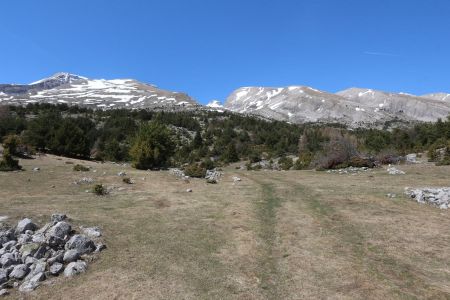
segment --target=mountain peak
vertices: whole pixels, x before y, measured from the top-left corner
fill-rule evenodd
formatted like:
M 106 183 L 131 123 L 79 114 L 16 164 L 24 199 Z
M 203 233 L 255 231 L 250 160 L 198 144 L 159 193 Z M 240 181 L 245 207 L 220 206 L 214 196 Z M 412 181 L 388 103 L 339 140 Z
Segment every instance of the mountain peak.
M 51 83 L 52 84 L 50 85 L 71 83 L 72 81 L 79 80 L 88 80 L 86 79 L 88 78 L 77 75 L 66 72 L 58 72 L 47 78 L 45 78 L 29 84 L 32 85 L 38 85 L 47 83 Z

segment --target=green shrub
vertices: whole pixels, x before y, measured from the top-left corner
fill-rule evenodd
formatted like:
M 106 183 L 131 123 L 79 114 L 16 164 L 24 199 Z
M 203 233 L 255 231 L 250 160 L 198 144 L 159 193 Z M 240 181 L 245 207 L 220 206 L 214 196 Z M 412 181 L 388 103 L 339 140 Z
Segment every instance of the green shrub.
M 122 179 L 123 183 L 128 184 L 132 184 L 132 180 L 128 177 L 125 177 Z
M 279 160 L 279 164 L 282 170 L 290 170 L 293 166 L 293 159 L 289 157 L 281 157 Z
M 86 172 L 90 170 L 89 167 L 84 166 L 79 164 L 77 164 L 73 166 L 73 171 L 82 172 Z
M 208 170 L 214 169 L 216 166 L 214 162 L 209 158 L 204 159 L 201 163 L 200 166 L 205 169 Z
M 96 184 L 93 188 L 93 193 L 99 196 L 103 196 L 107 194 L 108 193 L 106 187 L 101 184 Z
M 184 168 L 184 172 L 186 176 L 197 178 L 204 178 L 206 174 L 206 168 L 203 167 L 198 164 L 194 163 L 189 165 Z
M 154 169 L 167 166 L 171 157 L 174 152 L 175 146 L 172 139 L 170 130 L 164 125 L 155 122 L 151 122 L 142 126 L 134 139 L 133 144 L 130 150 L 130 155 L 133 161 L 133 167 L 144 170 L 149 169 Z
M 20 170 L 23 168 L 19 165 L 19 161 L 14 159 L 13 158 L 9 152 L 9 150 L 7 147 L 5 150 L 4 148 L 3 158 L 0 162 L 0 171 L 13 171 Z
M 297 170 L 301 170 L 308 169 L 310 166 L 312 160 L 312 156 L 311 152 L 307 151 L 301 153 L 294 165 L 294 169 Z

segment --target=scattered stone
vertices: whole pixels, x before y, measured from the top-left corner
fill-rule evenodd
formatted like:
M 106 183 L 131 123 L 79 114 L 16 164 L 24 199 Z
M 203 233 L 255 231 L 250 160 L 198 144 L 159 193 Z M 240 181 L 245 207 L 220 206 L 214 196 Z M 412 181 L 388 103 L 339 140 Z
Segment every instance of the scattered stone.
M 106 249 L 107 248 L 105 244 L 101 243 L 99 243 L 96 247 L 95 251 L 93 252 L 98 253 Z
M 413 153 L 411 154 L 406 155 L 406 162 L 409 163 L 413 164 L 417 163 L 417 154 Z
M 438 188 L 431 188 L 425 187 L 427 188 L 405 188 L 405 192 L 410 198 L 414 199 L 419 203 L 425 204 L 429 204 L 440 208 L 441 209 L 448 209 L 450 206 L 450 187 Z
M 10 217 L 6 216 L 0 216 L 0 222 L 3 222 L 5 221 Z
M 0 297 L 9 295 L 9 291 L 6 289 L 1 289 L 0 292 Z
M 64 271 L 64 276 L 69 277 L 73 277 L 71 276 L 77 275 L 86 271 L 87 267 L 87 265 L 84 261 L 80 261 L 80 260 L 76 262 L 72 262 L 68 264 Z
M 184 179 L 186 177 L 184 173 L 181 169 L 175 168 L 171 168 L 170 170 L 169 168 L 169 173 L 179 178 Z
M 367 167 L 346 167 L 348 168 L 337 169 L 327 170 L 327 173 L 331 173 L 343 175 L 344 174 L 356 174 L 368 172 L 371 169 Z
M 32 169 L 34 170 L 32 171 L 36 172 L 40 171 L 40 168 L 38 167 L 36 167 Z
M 78 185 L 87 184 L 92 184 L 94 181 L 94 179 L 90 177 L 84 177 L 74 182 L 74 184 Z
M 102 234 L 102 233 L 99 227 L 93 227 L 85 228 L 81 227 L 81 229 L 85 235 L 89 236 L 91 238 L 97 238 L 101 236 Z
M 127 175 L 128 174 L 124 171 L 120 171 L 117 175 L 121 177 L 123 177 Z
M 52 265 L 56 263 L 62 263 L 63 261 L 64 253 L 65 252 L 61 250 L 59 251 L 58 251 L 50 258 L 46 261 L 51 265 Z
M 16 256 L 12 253 L 4 253 L 0 259 L 0 263 L 4 269 L 5 268 L 6 268 L 13 265 L 17 264 L 18 260 Z
M 234 182 L 240 182 L 241 180 L 241 178 L 234 176 L 233 179 Z
M 407 174 L 405 172 L 398 169 L 390 165 L 389 166 L 387 170 L 387 172 L 391 175 L 403 175 Z
M 51 265 L 49 270 L 51 275 L 56 276 L 60 274 L 63 270 L 64 269 L 64 265 L 62 263 L 56 262 Z
M 209 184 L 217 184 L 217 181 L 214 179 L 207 179 L 206 183 L 207 182 Z
M 191 193 L 192 191 L 192 189 L 187 189 L 186 192 Z
M 386 196 L 386 197 L 391 198 L 396 198 L 396 194 L 394 193 L 388 193 Z
M 67 237 L 71 231 L 71 225 L 64 221 L 60 221 L 50 228 L 46 235 L 48 243 L 51 246 L 55 246 L 60 245 L 65 243 L 67 239 Z

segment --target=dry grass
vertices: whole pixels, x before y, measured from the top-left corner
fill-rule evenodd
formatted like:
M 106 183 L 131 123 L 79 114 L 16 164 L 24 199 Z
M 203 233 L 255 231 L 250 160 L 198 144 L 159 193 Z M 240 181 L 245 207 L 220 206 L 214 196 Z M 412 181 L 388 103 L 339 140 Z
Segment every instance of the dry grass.
M 102 226 L 108 248 L 90 265 L 87 273 L 74 279 L 56 278 L 27 296 L 12 293 L 11 298 L 64 299 L 360 299 L 412 299 L 417 298 L 450 299 L 450 225 L 449 212 L 418 204 L 402 196 L 404 186 L 447 186 L 450 168 L 427 165 L 402 167 L 408 174 L 404 176 L 390 176 L 383 170 L 355 175 L 341 175 L 307 171 L 277 172 L 250 172 L 227 169 L 224 179 L 217 185 L 208 185 L 202 180 L 193 179 L 187 184 L 164 172 L 145 172 L 108 163 L 82 162 L 91 167 L 91 171 L 81 173 L 72 171 L 73 166 L 65 161 L 79 162 L 75 160 L 47 156 L 32 160 L 20 161 L 27 171 L 14 173 L 0 173 L 0 215 L 9 215 L 11 223 L 24 216 L 33 217 L 37 222 L 44 223 L 51 213 L 58 211 L 68 214 L 75 224 Z M 92 177 L 99 183 L 117 187 L 107 196 L 101 197 L 85 192 L 92 186 L 71 184 L 84 176 Z M 117 173 L 124 169 L 136 184 L 125 185 Z M 400 196 L 394 199 L 387 198 L 384 194 L 393 192 Z M 236 174 L 243 181 L 234 184 L 232 178 Z M 34 166 L 40 166 L 41 172 L 31 171 Z M 193 188 L 193 193 L 187 193 L 186 188 Z

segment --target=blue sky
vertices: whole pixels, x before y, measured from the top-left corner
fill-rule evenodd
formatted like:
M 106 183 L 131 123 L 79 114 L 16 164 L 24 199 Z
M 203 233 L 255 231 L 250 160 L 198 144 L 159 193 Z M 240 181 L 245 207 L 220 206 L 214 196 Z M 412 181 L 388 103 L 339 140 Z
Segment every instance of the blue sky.
M 60 71 L 65 71 L 93 78 L 133 78 L 175 91 L 184 91 L 203 103 L 213 99 L 223 100 L 235 89 L 242 86 L 272 86 L 305 85 L 333 92 L 352 87 L 367 87 L 384 90 L 420 94 L 441 91 L 450 92 L 450 1 L 446 0 L 296 0 L 178 0 L 144 1 L 84 0 L 72 1 L 50 0 L 16 0 L 0 2 L 0 83 L 28 83 Z

